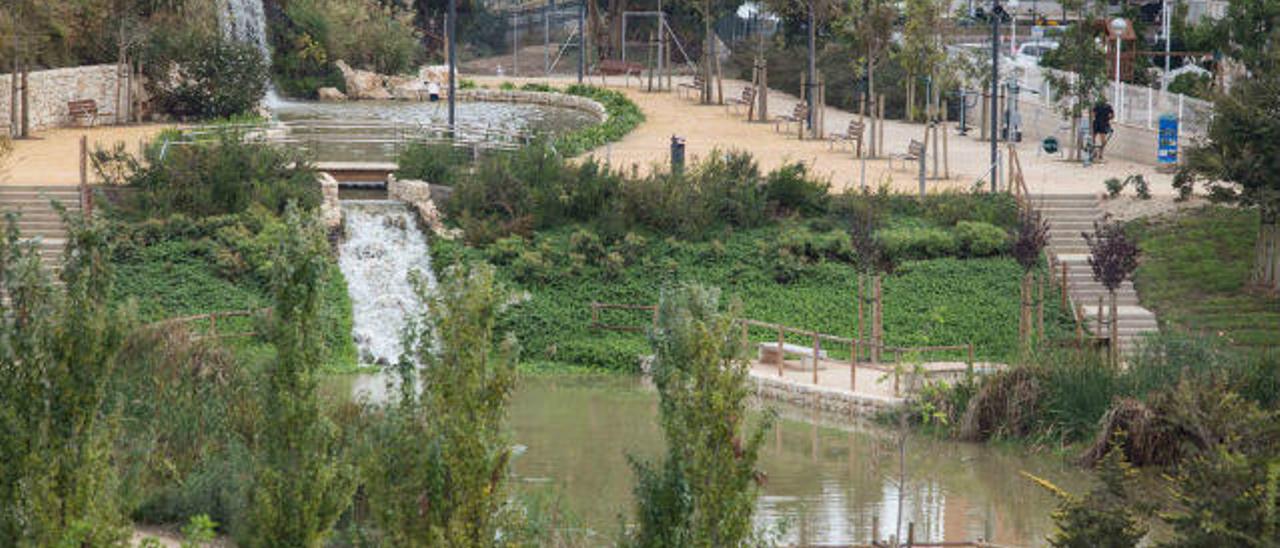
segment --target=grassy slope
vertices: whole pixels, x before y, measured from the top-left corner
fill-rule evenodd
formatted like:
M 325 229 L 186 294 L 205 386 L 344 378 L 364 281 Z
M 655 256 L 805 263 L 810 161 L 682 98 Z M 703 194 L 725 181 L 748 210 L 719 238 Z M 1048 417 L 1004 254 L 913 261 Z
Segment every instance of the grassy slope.
M 635 357 L 649 350 L 643 335 L 590 331 L 590 302 L 655 304 L 662 286 L 673 281 L 694 281 L 721 287 L 727 297 L 741 299 L 746 317 L 844 336 L 853 334 L 855 273 L 851 265 L 829 261 L 807 267 L 801 277 L 788 285 L 775 282 L 769 274 L 770 268 L 760 252 L 761 244 L 775 238 L 780 229 L 772 227 L 731 233 L 704 243 L 683 243 L 648 235 L 648 245 L 625 269 L 611 277 L 602 268 L 591 265 L 576 269 L 562 262 L 547 283 L 521 284 L 510 277 L 515 269 L 507 265 L 500 270 L 514 286 L 528 291 L 531 298 L 508 317 L 529 361 L 544 360 L 617 369 L 634 368 Z M 905 263 L 884 282 L 886 343 L 890 345 L 947 345 L 974 342 L 979 359 L 1006 360 L 1016 346 L 1020 269 L 1011 258 L 945 259 Z M 540 233 L 530 247 L 540 247 L 552 256 L 568 254 L 569 228 Z M 437 239 L 432 241 L 438 268 L 455 257 L 484 258 L 484 252 Z M 1049 299 L 1045 320 L 1057 333 L 1066 334 L 1069 330 L 1053 299 Z M 647 313 L 618 313 L 605 318 L 607 323 L 644 325 Z M 765 340 L 762 334 L 753 334 L 753 340 Z
M 1136 221 L 1129 226 L 1138 238 L 1142 256 L 1136 275 L 1136 285 L 1143 303 L 1157 313 L 1162 322 L 1197 333 L 1225 338 L 1231 344 L 1248 348 L 1274 347 L 1280 345 L 1280 299 L 1250 291 L 1247 286 L 1257 237 L 1259 218 L 1257 212 L 1223 207 L 1206 207 L 1172 217 Z
M 232 280 L 220 273 L 218 267 L 208 256 L 205 248 L 199 241 L 168 241 L 149 246 L 136 255 L 116 260 L 115 296 L 119 299 L 135 299 L 142 322 L 152 322 L 169 318 L 224 311 L 253 310 L 269 307 L 271 298 L 267 290 L 247 276 Z M 326 326 L 328 348 L 333 352 L 329 359 L 328 369 L 339 371 L 354 369 L 356 360 L 354 344 L 351 340 L 351 313 L 345 280 L 335 264 L 330 281 L 322 292 L 322 321 Z M 250 318 L 231 318 L 219 321 L 219 332 L 224 334 L 254 332 L 257 327 Z M 270 347 L 253 338 L 234 337 L 239 349 L 259 356 Z

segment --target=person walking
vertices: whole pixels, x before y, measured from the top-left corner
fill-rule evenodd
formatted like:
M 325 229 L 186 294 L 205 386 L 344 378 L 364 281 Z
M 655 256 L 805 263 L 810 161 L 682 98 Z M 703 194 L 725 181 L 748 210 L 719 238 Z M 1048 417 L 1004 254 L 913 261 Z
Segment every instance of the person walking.
M 1092 113 L 1092 130 L 1093 158 L 1096 162 L 1103 160 L 1105 148 L 1113 132 L 1112 123 L 1114 115 L 1114 110 L 1105 99 L 1101 99 L 1094 107 Z

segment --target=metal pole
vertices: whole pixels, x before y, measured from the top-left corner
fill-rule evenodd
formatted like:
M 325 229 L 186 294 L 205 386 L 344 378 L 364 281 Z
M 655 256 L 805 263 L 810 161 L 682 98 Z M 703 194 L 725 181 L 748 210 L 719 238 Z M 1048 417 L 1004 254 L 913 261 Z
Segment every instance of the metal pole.
M 448 72 L 448 121 L 450 137 L 452 137 L 456 121 L 456 84 L 455 80 L 456 66 L 456 39 L 455 35 L 457 12 L 457 0 L 448 0 L 446 28 L 447 40 Z
M 1124 105 L 1122 104 L 1121 75 L 1121 52 L 1122 42 L 1121 40 L 1122 34 L 1117 32 L 1116 45 L 1115 78 L 1114 95 L 1114 102 L 1116 103 L 1115 116 L 1117 121 L 1123 121 L 1123 115 Z
M 808 125 L 811 131 L 813 131 L 818 117 L 816 112 L 817 104 L 814 91 L 817 82 L 816 65 L 816 43 L 815 14 L 814 3 L 818 0 L 809 0 L 808 5 L 808 41 L 809 57 L 808 62 L 808 81 L 809 87 L 806 91 L 806 97 L 808 101 Z
M 1164 71 L 1162 75 L 1161 84 L 1162 93 L 1167 92 L 1167 88 L 1169 83 L 1168 75 L 1170 70 L 1171 32 L 1171 15 L 1169 11 L 1169 4 L 1168 0 L 1163 1 L 1161 14 L 1163 31 L 1165 46 Z
M 578 15 L 578 31 L 580 43 L 580 50 L 577 79 L 578 84 L 583 83 L 585 71 L 585 65 L 587 42 L 587 38 L 585 32 L 585 12 L 586 0 L 580 0 Z
M 519 76 L 519 59 L 518 55 L 519 41 L 519 33 L 517 16 L 517 12 L 513 9 L 511 18 L 512 26 L 512 51 L 513 63 L 512 72 L 514 76 Z
M 543 8 L 544 36 L 544 75 L 549 74 L 550 68 L 549 42 L 550 34 L 550 24 L 549 19 L 551 12 L 555 10 L 554 0 L 550 0 L 549 4 Z
M 999 52 L 999 15 L 1000 7 L 999 0 L 993 0 L 993 5 L 991 17 L 992 42 L 991 94 L 991 133 L 990 154 L 991 176 L 991 192 L 994 193 L 998 191 L 998 112 Z

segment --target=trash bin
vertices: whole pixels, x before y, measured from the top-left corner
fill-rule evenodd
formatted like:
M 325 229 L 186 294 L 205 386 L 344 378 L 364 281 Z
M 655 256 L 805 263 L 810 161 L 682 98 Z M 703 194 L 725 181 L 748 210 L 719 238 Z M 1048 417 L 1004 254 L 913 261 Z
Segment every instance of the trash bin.
M 685 160 L 685 139 L 681 137 L 673 135 L 671 138 L 670 150 L 671 160 L 671 168 L 673 173 L 682 171 Z

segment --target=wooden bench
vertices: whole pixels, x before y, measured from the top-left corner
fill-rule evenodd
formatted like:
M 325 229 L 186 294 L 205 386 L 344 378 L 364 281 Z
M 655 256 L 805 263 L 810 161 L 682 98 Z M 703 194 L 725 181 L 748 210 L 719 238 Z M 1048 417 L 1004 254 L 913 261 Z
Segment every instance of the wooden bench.
M 833 149 L 837 142 L 856 142 L 856 152 L 858 157 L 862 156 L 863 136 L 865 127 L 864 122 L 856 119 L 851 120 L 845 132 L 843 133 L 833 133 L 828 136 L 829 149 Z
M 678 84 L 677 92 L 683 89 L 688 89 L 691 97 L 695 94 L 701 94 L 704 87 L 705 81 L 701 74 L 695 74 L 692 81 Z
M 919 161 L 923 156 L 925 152 L 925 146 L 922 142 L 912 139 L 909 144 L 906 152 L 899 154 L 891 154 L 889 157 L 890 168 L 893 169 L 893 160 L 898 159 L 903 161 L 903 166 L 908 161 Z
M 739 98 L 728 98 L 725 103 L 726 109 L 733 108 L 736 113 L 738 107 L 749 106 L 754 102 L 756 90 L 751 86 L 744 86 Z
M 596 67 L 597 73 L 604 75 L 612 75 L 641 76 L 645 66 L 635 63 L 612 59 L 600 60 Z
M 778 365 L 780 360 L 785 360 L 786 355 L 797 355 L 801 357 L 800 364 L 801 369 L 812 369 L 814 360 L 814 348 L 784 342 L 780 349 L 776 341 L 759 343 L 758 350 L 759 361 L 763 364 L 772 365 Z M 816 357 L 820 360 L 827 359 L 829 354 L 824 350 L 819 350 Z M 809 361 L 806 366 L 806 357 Z
M 79 123 L 83 120 L 87 120 L 87 125 L 91 127 L 96 124 L 96 120 L 101 115 L 108 116 L 112 113 L 100 111 L 95 100 L 91 99 L 86 99 L 82 100 L 74 100 L 67 103 L 69 114 L 73 121 Z
M 789 131 L 791 123 L 798 123 L 802 124 L 807 120 L 808 114 L 808 105 L 803 100 L 795 104 L 791 113 L 786 115 L 779 116 L 774 119 L 775 131 L 778 131 L 779 126 L 785 123 Z

